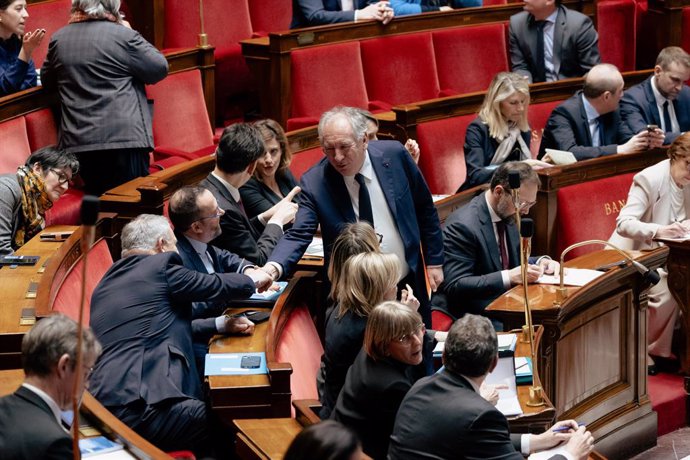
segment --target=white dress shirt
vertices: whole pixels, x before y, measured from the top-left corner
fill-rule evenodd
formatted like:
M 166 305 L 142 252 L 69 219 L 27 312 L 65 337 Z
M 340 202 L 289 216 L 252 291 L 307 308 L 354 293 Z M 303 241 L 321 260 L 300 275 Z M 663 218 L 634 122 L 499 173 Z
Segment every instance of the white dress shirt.
M 658 90 L 656 86 L 656 76 L 653 76 L 651 83 L 652 90 L 655 98 L 661 126 L 660 127 L 662 131 L 669 132 L 680 133 L 680 129 L 678 121 L 676 117 L 673 101 L 665 98 Z M 670 128 L 665 126 L 663 106 L 664 102 L 668 102 L 668 110 L 672 126 Z

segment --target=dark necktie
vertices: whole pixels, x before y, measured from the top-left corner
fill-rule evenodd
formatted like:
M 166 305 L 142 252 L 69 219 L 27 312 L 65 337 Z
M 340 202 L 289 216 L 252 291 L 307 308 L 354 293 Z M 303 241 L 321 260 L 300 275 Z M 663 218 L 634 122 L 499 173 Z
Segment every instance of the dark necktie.
M 604 142 L 603 129 L 600 117 L 597 117 L 596 120 L 595 134 L 598 138 L 598 146 L 603 146 Z M 593 141 L 593 146 L 594 144 L 594 139 Z
M 533 76 L 533 82 L 545 82 L 546 80 L 545 58 L 544 43 L 544 33 L 545 21 L 536 21 L 537 35 L 536 64 L 535 74 Z
M 497 222 L 496 223 L 496 229 L 498 234 L 498 238 L 499 248 L 502 266 L 503 270 L 507 270 L 510 268 L 509 259 L 507 252 L 506 245 L 506 223 L 502 220 Z
M 665 101 L 663 104 L 663 110 L 664 124 L 665 132 L 672 132 L 673 130 L 670 114 L 668 106 L 669 106 L 669 101 Z
M 373 227 L 374 223 L 373 214 L 371 202 L 369 192 L 365 182 L 365 179 L 363 175 L 359 173 L 355 174 L 355 179 L 359 185 L 359 220 L 362 221 L 363 220 L 369 222 Z
M 241 198 L 239 199 L 238 199 L 236 203 L 244 215 L 247 216 L 246 211 L 243 205 Z

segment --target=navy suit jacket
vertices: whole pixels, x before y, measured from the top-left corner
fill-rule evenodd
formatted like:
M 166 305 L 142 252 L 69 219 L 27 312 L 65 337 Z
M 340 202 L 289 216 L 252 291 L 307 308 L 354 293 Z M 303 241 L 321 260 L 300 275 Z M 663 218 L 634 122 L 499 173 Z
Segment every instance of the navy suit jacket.
M 270 223 L 265 226 L 255 217 L 249 219 L 241 209 L 228 190 L 217 178 L 210 174 L 199 184 L 211 191 L 217 201 L 219 206 L 225 213 L 220 219 L 222 234 L 211 242 L 215 246 L 232 252 L 257 265 L 263 265 L 276 244 L 283 234 L 283 230 L 280 225 Z
M 388 453 L 388 458 L 398 460 L 440 459 L 467 460 L 491 459 L 510 460 L 525 460 L 520 451 L 520 435 L 510 434 L 507 419 L 502 413 L 477 393 L 466 379 L 446 370 L 420 380 L 410 389 L 403 400 L 397 415 Z M 549 460 L 564 460 L 563 455 L 554 455 Z
M 553 60 L 557 80 L 583 76 L 586 72 L 601 61 L 598 46 L 598 36 L 591 19 L 578 11 L 570 10 L 560 4 L 558 11 L 554 31 Z M 509 47 L 511 66 L 512 71 L 527 76 L 530 82 L 534 82 L 533 77 L 536 67 L 537 27 L 535 19 L 530 13 L 523 11 L 510 17 L 509 36 Z
M 620 103 L 620 111 L 623 122 L 624 136 L 626 140 L 641 131 L 645 130 L 648 124 L 654 124 L 661 127 L 661 120 L 652 88 L 652 76 L 647 80 L 626 90 Z M 684 84 L 680 94 L 673 102 L 674 109 L 679 125 L 681 133 L 690 130 L 690 88 Z M 667 132 L 664 143 L 670 145 L 680 134 Z
M 14 393 L 0 398 L 0 452 L 3 459 L 22 460 L 41 460 L 45 459 L 60 460 L 69 460 L 73 459 L 72 441 L 71 437 L 59 424 L 49 406 L 37 394 L 25 387 L 19 387 Z
M 456 319 L 466 313 L 481 314 L 488 305 L 505 291 L 501 273 L 502 267 L 499 249 L 485 196 L 483 192 L 474 198 L 470 203 L 453 212 L 447 219 L 444 225 L 444 281 L 432 300 L 433 309 L 440 310 Z M 520 264 L 519 250 L 519 237 L 516 225 L 512 222 L 506 226 L 506 235 L 510 269 Z
M 539 159 L 544 156 L 546 148 L 568 151 L 572 152 L 579 161 L 617 153 L 618 145 L 625 143 L 620 114 L 619 110 L 599 116 L 603 138 L 599 147 L 592 147 L 592 140 L 584 104 L 582 100 L 582 92 L 578 91 L 577 93 L 556 107 L 551 114 L 544 130 L 540 147 Z
M 96 364 L 91 380 L 90 391 L 106 407 L 123 406 L 141 399 L 149 406 L 168 399 L 187 398 L 203 399 L 194 357 L 191 326 L 192 302 L 249 298 L 255 290 L 254 282 L 247 276 L 239 274 L 204 274 L 183 267 L 181 257 L 173 251 L 152 255 L 130 255 L 115 262 L 94 290 L 91 303 L 91 328 L 103 346 L 103 352 Z
M 342 11 L 342 7 L 341 0 L 293 0 L 293 15 L 290 29 L 343 22 L 354 21 L 354 11 Z M 372 3 L 377 3 L 379 0 L 354 0 L 354 9 L 361 9 Z
M 215 318 L 221 315 L 228 303 L 228 298 L 213 302 L 192 302 L 192 329 L 194 342 L 203 342 L 207 344 L 208 340 L 217 332 Z M 243 268 L 250 264 L 244 259 L 228 251 L 213 246 L 209 244 L 207 250 L 212 260 L 214 271 L 218 273 L 241 273 Z M 175 232 L 177 240 L 177 248 L 183 264 L 187 268 L 202 273 L 207 273 L 206 268 L 194 248 L 182 233 Z
M 402 145 L 396 141 L 370 141 L 368 149 L 370 159 L 405 247 L 405 256 L 416 283 L 415 293 L 422 303 L 426 296 L 422 294 L 425 285 L 423 256 L 427 265 L 443 265 L 443 239 L 438 215 L 428 188 L 418 168 Z M 331 166 L 327 159 L 323 159 L 303 175 L 301 183 L 300 205 L 292 228 L 288 230 L 275 248 L 269 259 L 282 265 L 285 275 L 289 273 L 304 253 L 320 223 L 325 253 L 325 266 L 328 266 L 332 244 L 346 224 L 357 221 L 342 175 Z

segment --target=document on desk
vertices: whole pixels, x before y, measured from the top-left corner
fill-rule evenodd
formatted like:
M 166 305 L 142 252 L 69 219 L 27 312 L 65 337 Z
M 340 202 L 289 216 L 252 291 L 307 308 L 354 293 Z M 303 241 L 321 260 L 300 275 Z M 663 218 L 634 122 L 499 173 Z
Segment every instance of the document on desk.
M 564 284 L 568 286 L 576 286 L 580 287 L 585 285 L 604 274 L 605 273 L 595 270 L 587 269 L 567 268 L 565 271 L 564 280 Z M 542 274 L 537 281 L 538 284 L 543 284 L 560 285 L 560 277 L 558 273 L 553 275 Z
M 305 252 L 304 257 L 307 258 L 324 258 L 324 252 L 323 241 L 321 237 L 315 236 Z
M 499 398 L 496 408 L 507 417 L 521 415 L 523 412 L 520 405 L 517 394 L 517 390 L 515 374 L 515 366 L 513 356 L 507 356 L 509 357 L 499 358 L 496 367 L 486 378 L 484 383 L 488 385 L 493 385 L 504 384 L 509 388 L 502 390 L 498 390 Z
M 566 451 L 565 447 L 567 443 L 563 443 L 553 448 L 545 450 L 535 453 L 531 454 L 528 458 L 528 460 L 547 460 L 556 455 L 563 455 Z

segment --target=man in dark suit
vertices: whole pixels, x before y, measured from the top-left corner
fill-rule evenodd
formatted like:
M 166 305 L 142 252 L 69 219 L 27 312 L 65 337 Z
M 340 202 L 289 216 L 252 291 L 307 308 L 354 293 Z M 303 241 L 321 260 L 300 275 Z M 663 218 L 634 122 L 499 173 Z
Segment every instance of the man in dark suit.
M 77 323 L 62 314 L 54 314 L 38 322 L 22 339 L 22 358 L 25 377 L 23 384 L 13 394 L 0 398 L 0 452 L 3 459 L 20 460 L 58 459 L 67 460 L 73 459 L 72 439 L 61 419 L 60 411 L 72 410 L 72 390 L 76 377 L 80 378 L 80 393 L 88 380 L 90 372 L 102 349 L 90 329 L 85 328 L 82 333 L 84 355 L 81 368 L 76 370 L 77 334 Z
M 525 75 L 531 83 L 559 80 L 566 78 L 580 77 L 600 61 L 597 33 L 590 18 L 576 11 L 567 9 L 557 0 L 524 0 L 524 11 L 511 16 L 509 30 L 509 47 L 512 71 Z
M 521 182 L 519 192 L 521 214 L 527 214 L 531 206 L 535 205 L 539 181 L 538 176 L 528 164 L 521 162 L 506 162 L 497 168 L 492 178 L 489 190 L 473 199 L 470 203 L 453 212 L 446 220 L 444 230 L 444 282 L 432 299 L 433 308 L 442 311 L 455 319 L 466 313 L 481 314 L 494 299 L 512 287 L 522 282 L 520 269 L 519 236 L 515 222 L 515 211 L 508 179 L 510 171 L 519 173 Z M 559 264 L 547 257 L 531 258 L 528 268 L 528 281 L 534 283 L 543 272 L 554 273 L 559 269 Z
M 252 264 L 230 252 L 208 244 L 221 233 L 220 222 L 223 212 L 218 206 L 216 199 L 211 192 L 200 186 L 185 186 L 175 192 L 171 197 L 169 203 L 169 217 L 174 227 L 177 240 L 177 248 L 184 267 L 203 273 L 240 273 L 246 268 L 254 268 Z M 245 317 L 226 316 L 222 314 L 228 302 L 225 298 L 217 302 L 193 302 L 192 321 L 193 345 L 199 373 L 203 377 L 205 355 L 208 351 L 208 342 L 214 334 L 231 334 L 252 335 L 255 324 Z
M 626 140 L 623 132 L 619 109 L 619 102 L 623 93 L 624 82 L 622 76 L 616 67 L 610 64 L 598 64 L 586 76 L 583 89 L 556 107 L 551 114 L 544 129 L 540 150 L 539 159 L 543 158 L 547 148 L 571 152 L 579 160 L 590 159 L 606 155 L 634 153 L 662 145 L 660 137 L 654 133 L 649 133 L 645 130 Z
M 394 16 L 393 10 L 386 2 L 375 0 L 293 0 L 293 15 L 290 29 L 336 23 L 376 19 L 386 25 Z
M 664 134 L 664 144 L 670 144 L 682 133 L 690 130 L 690 88 L 684 83 L 690 79 L 690 56 L 682 48 L 673 46 L 663 49 L 658 56 L 654 70 L 654 75 L 643 82 L 628 89 L 622 99 L 620 109 L 627 138 L 646 129 L 648 125 L 656 125 L 658 131 Z
M 183 267 L 176 249 L 176 239 L 165 217 L 142 214 L 126 225 L 121 236 L 122 258 L 113 264 L 93 292 L 91 304 L 91 327 L 103 346 L 103 353 L 95 367 L 90 388 L 94 396 L 117 417 L 151 442 L 164 450 L 192 449 L 202 451 L 209 446 L 206 404 L 203 399 L 194 359 L 191 328 L 192 302 L 244 299 L 252 295 L 256 288 L 265 289 L 271 282 L 262 270 L 246 269 L 243 274 L 235 273 L 204 274 Z
M 593 440 L 591 434 L 572 420 L 561 421 L 545 432 L 539 435 L 526 434 L 520 435 L 511 434 L 505 416 L 479 394 L 479 389 L 486 377 L 495 367 L 498 361 L 498 345 L 496 333 L 488 319 L 477 315 L 467 315 L 454 323 L 448 334 L 443 355 L 444 371 L 419 380 L 406 395 L 398 411 L 387 457 L 394 460 L 442 459 L 464 460 L 487 459 L 522 460 L 524 455 L 552 448 L 562 443 L 571 460 L 585 460 L 592 450 Z M 565 455 L 553 455 L 550 460 L 567 460 Z
M 264 268 L 275 279 L 290 272 L 305 251 L 320 224 L 324 247 L 326 267 L 329 261 L 331 246 L 345 224 L 359 220 L 370 221 L 382 239 L 381 246 L 382 251 L 396 254 L 403 265 L 403 282 L 409 282 L 420 302 L 420 312 L 428 326 L 431 322 L 426 290 L 424 262 L 432 291 L 443 281 L 442 237 L 438 216 L 428 188 L 418 168 L 404 147 L 396 141 L 367 141 L 367 121 L 359 110 L 347 107 L 337 107 L 322 115 L 319 125 L 319 137 L 326 157 L 302 176 L 300 204 L 294 224 L 277 245 Z
M 283 234 L 283 226 L 293 221 L 298 206 L 291 201 L 300 188 L 295 188 L 285 198 L 265 212 L 249 219 L 242 204 L 239 188 L 251 178 L 258 160 L 264 153 L 265 149 L 262 136 L 256 128 L 246 123 L 238 123 L 225 128 L 216 151 L 216 168 L 199 184 L 211 191 L 224 213 L 220 221 L 222 233 L 211 242 L 215 246 L 230 251 L 257 265 L 263 265 L 276 244 Z

